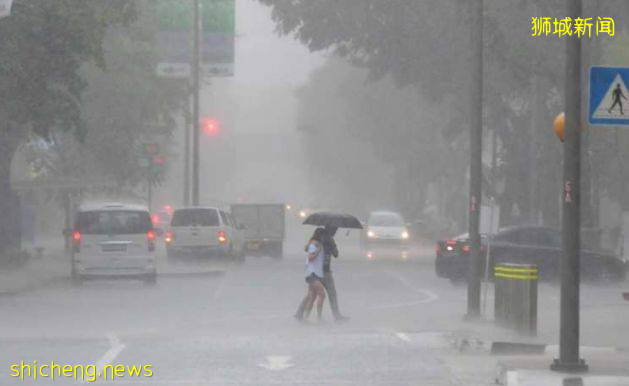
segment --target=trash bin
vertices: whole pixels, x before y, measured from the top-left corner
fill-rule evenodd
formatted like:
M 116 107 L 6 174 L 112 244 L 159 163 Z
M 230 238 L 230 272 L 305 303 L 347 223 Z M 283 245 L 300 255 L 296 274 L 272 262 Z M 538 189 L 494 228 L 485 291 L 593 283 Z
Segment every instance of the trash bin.
M 536 265 L 524 264 L 501 263 L 495 265 L 494 269 L 495 297 L 495 322 L 504 327 L 513 329 L 520 333 L 530 335 L 536 335 L 537 331 L 537 317 L 538 269 Z

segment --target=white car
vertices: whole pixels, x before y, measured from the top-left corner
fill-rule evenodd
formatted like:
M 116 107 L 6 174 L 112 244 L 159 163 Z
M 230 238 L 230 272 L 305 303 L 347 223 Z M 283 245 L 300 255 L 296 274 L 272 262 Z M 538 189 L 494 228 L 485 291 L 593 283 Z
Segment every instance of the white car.
M 148 209 L 144 206 L 134 205 L 101 203 L 81 206 L 76 213 L 74 227 L 72 231 L 72 278 L 79 283 L 86 278 L 105 277 L 109 276 L 141 278 L 148 283 L 155 283 L 156 279 L 155 248 L 155 234 Z
M 168 257 L 172 258 L 183 255 L 200 256 L 224 256 L 239 260 L 244 259 L 244 239 L 239 225 L 235 223 L 231 215 L 217 208 L 209 207 L 178 208 L 174 211 L 169 230 L 164 235 Z
M 401 215 L 395 212 L 385 211 L 375 211 L 370 214 L 361 238 L 361 242 L 363 249 L 366 253 L 368 258 L 372 258 L 377 254 L 382 255 L 382 251 L 386 251 L 389 256 L 393 251 L 397 256 L 398 252 L 404 259 L 408 256 L 407 248 L 410 237 L 408 229 Z

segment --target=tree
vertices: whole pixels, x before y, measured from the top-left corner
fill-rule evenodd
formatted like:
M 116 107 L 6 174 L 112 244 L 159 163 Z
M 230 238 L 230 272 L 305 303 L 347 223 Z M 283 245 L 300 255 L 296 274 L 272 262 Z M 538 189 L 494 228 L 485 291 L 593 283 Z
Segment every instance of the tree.
M 117 26 L 110 28 L 104 39 L 103 67 L 86 62 L 81 69 L 86 85 L 81 104 L 85 132 L 79 141 L 74 134 L 52 129 L 50 137 L 50 146 L 45 148 L 35 147 L 38 152 L 31 159 L 42 165 L 49 165 L 44 170 L 44 178 L 67 178 L 89 182 L 108 182 L 106 189 L 100 186 L 92 191 L 102 194 L 137 196 L 147 183 L 157 184 L 163 176 L 165 168 L 161 165 L 154 165 L 154 159 L 170 159 L 173 154 L 171 133 L 175 126 L 173 114 L 180 110 L 186 99 L 187 91 L 184 82 L 158 77 L 153 69 L 156 62 L 156 13 L 149 1 L 135 0 L 138 18 L 127 27 Z M 159 154 L 149 158 L 143 149 L 146 144 L 157 144 Z M 45 158 L 49 162 L 40 162 Z M 91 193 L 88 188 L 84 193 Z
M 58 129 L 73 133 L 80 138 L 85 132 L 81 114 L 80 98 L 86 84 L 80 72 L 81 65 L 89 60 L 103 66 L 102 42 L 109 25 L 124 24 L 135 18 L 135 8 L 132 1 L 125 0 L 15 0 L 13 4 L 11 16 L 0 20 L 0 96 L 3 102 L 0 106 L 0 198 L 0 250 L 19 247 L 19 200 L 10 187 L 10 165 L 17 147 L 32 135 L 48 138 L 51 130 Z

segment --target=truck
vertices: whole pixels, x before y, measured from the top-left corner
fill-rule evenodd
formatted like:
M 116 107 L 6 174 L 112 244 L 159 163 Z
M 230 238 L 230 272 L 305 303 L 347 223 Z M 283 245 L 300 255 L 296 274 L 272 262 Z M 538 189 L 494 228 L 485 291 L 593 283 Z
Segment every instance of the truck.
M 244 235 L 244 249 L 246 254 L 250 256 L 270 256 L 277 259 L 283 258 L 283 244 L 285 236 L 285 204 L 253 204 L 235 204 L 231 205 L 231 213 L 236 223 L 242 227 L 242 231 Z

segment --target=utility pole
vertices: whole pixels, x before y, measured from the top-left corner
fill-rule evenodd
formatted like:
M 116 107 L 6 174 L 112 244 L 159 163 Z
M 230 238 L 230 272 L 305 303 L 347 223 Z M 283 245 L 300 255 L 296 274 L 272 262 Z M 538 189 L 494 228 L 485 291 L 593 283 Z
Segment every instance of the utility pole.
M 191 120 L 190 101 L 188 97 L 185 105 L 184 114 L 184 162 L 183 197 L 183 206 L 190 206 L 190 134 Z
M 192 163 L 192 205 L 199 206 L 199 169 L 200 121 L 200 114 L 199 110 L 200 106 L 200 39 L 201 31 L 200 8 L 199 0 L 193 0 L 193 13 L 194 21 L 193 25 L 194 31 L 193 35 L 194 37 L 192 61 L 192 79 L 193 101 L 192 116 L 193 134 Z
M 560 339 L 560 357 L 554 361 L 550 367 L 554 371 L 575 372 L 582 372 L 587 371 L 588 367 L 579 355 L 579 325 L 580 247 L 580 144 L 581 100 L 581 39 L 574 33 L 572 36 L 567 36 L 566 53 L 565 98 L 565 138 L 563 159 L 564 169 L 562 205 L 563 205 L 562 224 L 562 234 L 563 254 L 561 262 Z M 582 0 L 567 0 L 567 16 L 574 20 L 582 16 Z
M 472 60 L 471 72 L 473 79 L 470 94 L 470 101 L 473 106 L 470 133 L 470 173 L 469 214 L 469 238 L 471 249 L 469 264 L 467 298 L 467 318 L 472 319 L 480 317 L 481 271 L 480 240 L 480 215 L 482 188 L 482 136 L 483 114 L 483 10 L 483 0 L 475 0 L 474 7 L 475 20 L 471 34 L 471 46 L 474 52 L 474 56 Z

